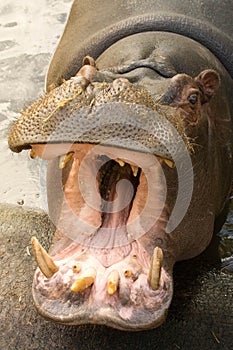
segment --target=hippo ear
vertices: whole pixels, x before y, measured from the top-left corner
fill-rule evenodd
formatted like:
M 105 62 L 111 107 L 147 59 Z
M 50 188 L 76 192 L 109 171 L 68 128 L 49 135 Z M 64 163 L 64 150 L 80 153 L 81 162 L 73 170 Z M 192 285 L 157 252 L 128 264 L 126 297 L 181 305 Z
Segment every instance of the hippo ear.
M 201 72 L 195 79 L 196 83 L 200 86 L 205 96 L 205 101 L 207 97 L 207 101 L 208 100 L 215 94 L 220 85 L 220 77 L 218 73 L 214 70 L 209 69 Z

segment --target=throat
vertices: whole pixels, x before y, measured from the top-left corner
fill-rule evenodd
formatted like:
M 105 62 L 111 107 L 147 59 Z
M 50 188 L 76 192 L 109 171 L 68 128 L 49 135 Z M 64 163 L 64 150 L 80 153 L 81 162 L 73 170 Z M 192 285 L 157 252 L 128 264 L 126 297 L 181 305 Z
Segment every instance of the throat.
M 62 181 L 59 186 L 52 192 L 53 196 L 50 196 L 50 201 L 57 198 L 61 198 L 61 205 L 56 225 L 58 233 L 53 243 L 53 252 L 57 253 L 60 249 L 59 241 L 68 237 L 66 252 L 73 247 L 82 254 L 90 250 L 103 266 L 110 266 L 125 258 L 129 255 L 134 245 L 138 243 L 140 239 L 150 233 L 153 227 L 153 232 L 160 231 L 161 222 L 160 218 L 163 211 L 166 198 L 166 185 L 160 159 L 150 154 L 135 153 L 131 151 L 102 146 L 93 146 L 90 150 L 84 145 L 75 145 L 72 149 L 72 158 L 67 160 L 64 167 L 60 168 L 58 174 Z M 60 158 L 55 165 L 60 167 Z
M 102 223 L 100 228 L 109 228 L 113 231 L 118 228 L 124 229 L 127 223 L 133 203 L 139 182 L 140 170 L 136 176 L 133 175 L 131 167 L 127 164 L 119 164 L 113 160 L 110 160 L 100 169 L 99 174 L 99 189 L 101 200 Z
M 128 244 L 122 247 L 122 242 L 128 241 L 127 224 L 139 182 L 140 170 L 135 177 L 129 164 L 118 164 L 115 160 L 110 160 L 101 167 L 98 176 L 99 190 L 101 198 L 101 225 L 98 229 L 93 237 L 91 244 L 92 246 L 92 252 L 101 262 L 105 266 L 109 266 L 125 258 L 131 252 L 131 244 Z M 101 248 L 101 255 L 99 251 L 99 247 L 107 247 L 105 248 Z

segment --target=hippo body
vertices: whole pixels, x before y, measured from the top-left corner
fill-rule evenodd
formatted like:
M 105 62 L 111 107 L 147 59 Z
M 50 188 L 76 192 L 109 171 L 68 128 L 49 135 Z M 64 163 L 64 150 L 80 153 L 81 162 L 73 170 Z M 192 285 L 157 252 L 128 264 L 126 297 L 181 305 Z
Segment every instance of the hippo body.
M 125 330 L 142 330 L 156 327 L 164 321 L 173 293 L 172 269 L 176 261 L 192 258 L 202 252 L 211 240 L 215 226 L 223 223 L 222 217 L 229 200 L 231 188 L 233 143 L 232 114 L 233 108 L 231 95 L 232 87 L 230 27 L 225 22 L 216 30 L 214 15 L 204 24 L 202 15 L 212 3 L 207 3 L 204 11 L 187 1 L 181 2 L 180 6 L 167 14 L 167 3 L 146 1 L 142 4 L 115 2 L 111 5 L 106 0 L 99 8 L 97 2 L 85 2 L 75 1 L 64 33 L 50 66 L 47 78 L 47 95 L 26 110 L 12 128 L 9 137 L 10 148 L 16 152 L 32 148 L 32 154 L 49 160 L 47 185 L 50 216 L 57 227 L 49 257 L 34 237 L 32 241 L 35 256 L 39 266 L 34 278 L 33 295 L 36 306 L 43 316 L 65 324 L 74 325 L 87 323 L 102 324 Z M 107 11 L 100 23 L 96 12 L 100 11 Z

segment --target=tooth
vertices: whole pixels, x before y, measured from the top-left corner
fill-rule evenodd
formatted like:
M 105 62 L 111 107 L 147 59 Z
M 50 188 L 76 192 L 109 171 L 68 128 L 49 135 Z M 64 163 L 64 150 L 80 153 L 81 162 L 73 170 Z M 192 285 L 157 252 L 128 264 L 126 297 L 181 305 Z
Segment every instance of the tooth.
M 132 273 L 131 270 L 125 270 L 124 272 L 124 276 L 127 278 L 129 278 L 130 277 Z
M 72 285 L 70 289 L 70 290 L 75 293 L 83 291 L 94 283 L 96 276 L 96 272 L 95 268 L 89 268 L 85 270 L 81 276 L 77 279 L 75 281 Z
M 65 155 L 61 156 L 60 155 L 59 162 L 59 168 L 61 169 L 65 168 L 65 167 L 69 161 L 70 161 L 73 156 L 74 152 L 70 152 Z
M 36 153 L 32 148 L 30 151 L 30 158 L 35 159 L 37 157 Z
M 124 167 L 125 163 L 123 160 L 117 158 L 116 161 L 121 167 Z
M 114 271 L 111 271 L 108 277 L 107 286 L 108 284 L 108 293 L 109 295 L 113 295 L 117 290 L 119 285 L 120 277 L 119 272 L 116 270 L 112 270 Z
M 31 240 L 33 251 L 36 261 L 41 271 L 47 278 L 51 278 L 59 269 L 59 267 L 55 264 L 53 260 L 48 254 L 45 250 L 40 244 L 36 238 L 37 237 L 32 237 Z
M 82 268 L 80 264 L 78 263 L 75 265 L 74 265 L 72 269 L 73 269 L 73 272 L 79 273 L 80 272 Z
M 163 253 L 161 248 L 157 247 L 154 250 L 154 252 L 151 261 L 151 265 L 149 273 L 149 277 L 148 280 L 150 285 L 153 290 L 157 290 L 159 287 L 160 278 L 161 270 L 163 259 Z
M 168 167 L 173 168 L 175 167 L 175 163 L 172 161 L 168 159 L 163 158 L 163 160 L 166 164 Z
M 136 177 L 139 169 L 137 166 L 130 164 L 134 177 Z
M 31 256 L 28 245 L 26 248 L 27 255 L 30 256 Z

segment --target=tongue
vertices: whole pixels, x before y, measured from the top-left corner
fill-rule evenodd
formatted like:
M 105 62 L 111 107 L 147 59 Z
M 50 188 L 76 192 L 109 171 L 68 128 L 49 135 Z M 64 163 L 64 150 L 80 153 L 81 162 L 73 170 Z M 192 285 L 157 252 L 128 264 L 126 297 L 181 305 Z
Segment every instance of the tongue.
M 108 202 L 104 202 L 102 210 L 103 214 L 102 221 L 102 227 L 116 228 L 122 226 L 120 227 L 125 227 L 130 210 L 132 205 L 131 203 L 133 199 L 134 195 L 134 190 L 132 185 L 130 181 L 125 179 L 121 179 L 117 184 L 110 187 L 109 200 Z
M 114 264 L 124 259 L 131 252 L 131 245 L 129 244 L 122 246 L 122 242 L 128 242 L 126 226 L 132 205 L 136 190 L 136 178 L 132 179 L 127 165 L 122 168 L 115 164 L 112 168 L 110 174 L 108 173 L 103 176 L 100 186 L 102 201 L 102 224 L 96 233 L 91 243 L 92 248 L 91 251 L 100 262 L 106 267 Z

